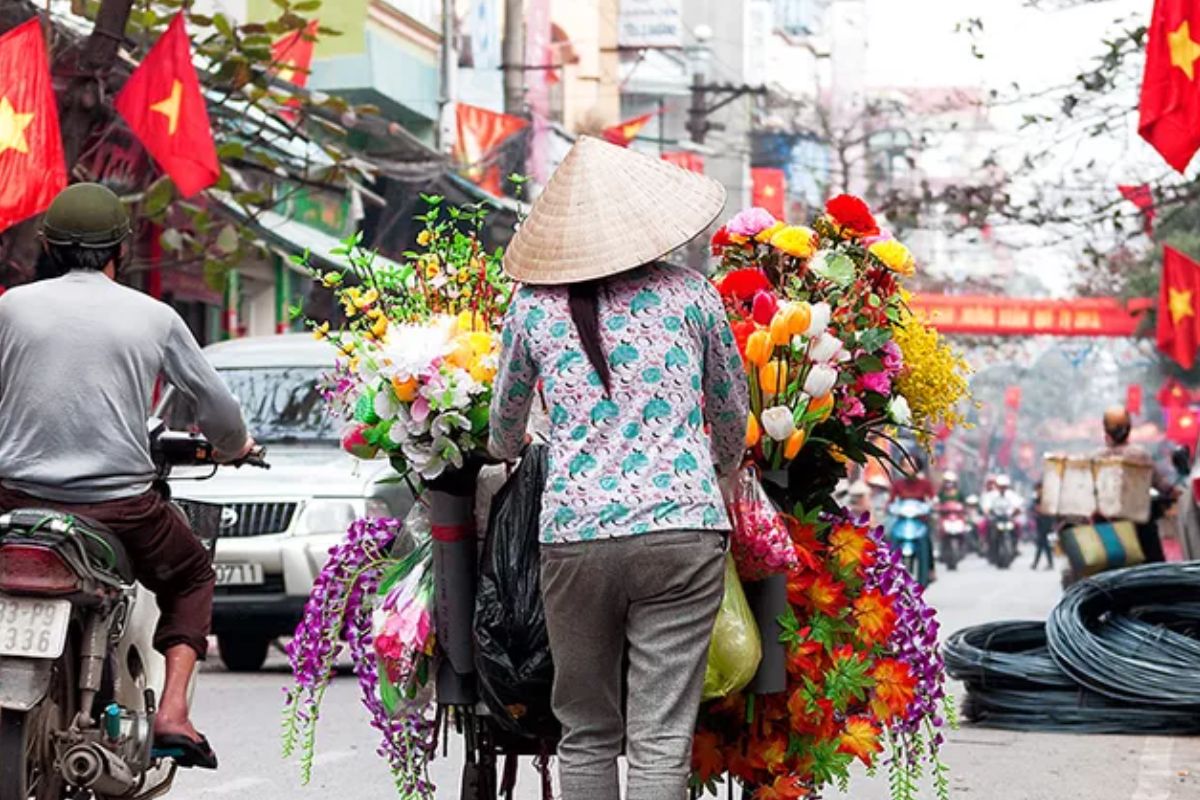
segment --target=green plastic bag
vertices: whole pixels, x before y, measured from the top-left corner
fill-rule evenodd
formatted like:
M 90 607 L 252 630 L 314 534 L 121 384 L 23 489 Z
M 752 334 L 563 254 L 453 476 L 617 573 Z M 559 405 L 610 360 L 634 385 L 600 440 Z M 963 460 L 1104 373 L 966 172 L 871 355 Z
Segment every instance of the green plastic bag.
M 724 697 L 744 689 L 754 677 L 762 657 L 760 633 L 742 587 L 732 555 L 726 554 L 724 596 L 718 613 L 708 654 L 703 690 L 703 700 L 710 700 Z

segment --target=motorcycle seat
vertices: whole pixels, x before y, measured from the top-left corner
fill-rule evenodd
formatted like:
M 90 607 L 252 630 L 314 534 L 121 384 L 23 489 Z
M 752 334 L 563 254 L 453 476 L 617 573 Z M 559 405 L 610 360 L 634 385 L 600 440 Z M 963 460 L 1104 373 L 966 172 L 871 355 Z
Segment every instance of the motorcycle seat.
M 7 515 L 7 523 L 0 536 L 11 536 L 15 538 L 39 538 L 44 541 L 53 537 L 66 538 L 68 529 L 73 531 L 75 537 L 81 544 L 91 566 L 115 577 L 125 584 L 131 584 L 136 580 L 132 563 L 121 539 L 107 526 L 89 517 L 52 510 L 35 508 L 20 508 Z

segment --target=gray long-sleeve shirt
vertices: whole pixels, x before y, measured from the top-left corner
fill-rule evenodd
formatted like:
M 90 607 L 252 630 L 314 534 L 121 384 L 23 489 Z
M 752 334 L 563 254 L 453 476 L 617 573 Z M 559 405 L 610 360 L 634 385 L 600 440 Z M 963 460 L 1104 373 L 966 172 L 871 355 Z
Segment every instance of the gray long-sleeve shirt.
M 154 477 L 146 422 L 151 409 L 154 387 L 160 374 L 194 403 L 200 428 L 221 452 L 238 452 L 248 437 L 238 403 L 208 362 L 182 319 L 167 305 L 117 283 L 98 272 L 74 271 L 63 277 L 16 288 L 0 296 L 0 484 L 48 500 L 70 503 L 93 503 L 133 496 L 148 491 Z

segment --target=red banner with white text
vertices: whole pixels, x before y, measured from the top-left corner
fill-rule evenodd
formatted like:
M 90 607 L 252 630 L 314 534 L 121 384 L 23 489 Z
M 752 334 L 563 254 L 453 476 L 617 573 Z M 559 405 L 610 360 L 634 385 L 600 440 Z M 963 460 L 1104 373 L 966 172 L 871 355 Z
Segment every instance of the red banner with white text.
M 1141 322 L 1141 314 L 1153 305 L 1149 299 L 1138 299 L 1125 304 L 1112 298 L 1060 299 L 1026 299 L 986 296 L 914 295 L 908 303 L 918 317 L 944 333 L 983 335 L 1032 335 L 1129 337 L 1135 334 Z

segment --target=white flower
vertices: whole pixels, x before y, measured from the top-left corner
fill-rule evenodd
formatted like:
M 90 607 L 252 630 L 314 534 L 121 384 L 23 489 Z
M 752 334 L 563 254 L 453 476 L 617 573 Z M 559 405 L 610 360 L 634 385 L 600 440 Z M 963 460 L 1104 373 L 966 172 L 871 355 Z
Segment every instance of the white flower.
M 805 335 L 811 339 L 815 339 L 825 333 L 830 321 L 831 315 L 831 308 L 829 304 L 825 302 L 819 302 L 811 305 L 811 321 Z
M 789 408 L 782 406 L 774 406 L 763 411 L 761 415 L 762 426 L 765 433 L 773 440 L 782 441 L 788 439 L 795 430 L 793 412 Z
M 889 418 L 896 424 L 901 425 L 909 425 L 912 421 L 912 416 L 910 407 L 906 398 L 902 395 L 898 395 L 890 401 L 887 409 Z
M 813 342 L 808 355 L 810 360 L 815 363 L 826 363 L 835 359 L 843 349 L 842 341 L 826 331 Z
M 818 363 L 811 368 L 804 382 L 803 391 L 811 397 L 822 397 L 830 392 L 836 384 L 838 373 L 834 368 Z
M 380 359 L 381 363 L 380 373 L 389 378 L 398 378 L 403 381 L 413 377 L 427 376 L 432 370 L 434 362 L 448 354 L 453 348 L 451 340 L 454 320 L 448 317 L 437 320 L 434 324 L 393 326 L 389 332 L 387 342 L 381 349 Z
M 452 436 L 456 428 L 468 432 L 471 428 L 471 424 L 468 418 L 463 414 L 451 411 L 439 414 L 431 424 L 430 431 L 435 438 Z
M 380 419 L 387 420 L 391 419 L 395 417 L 400 407 L 400 403 L 391 390 L 389 386 L 385 385 L 377 390 L 373 403 L 375 413 Z

